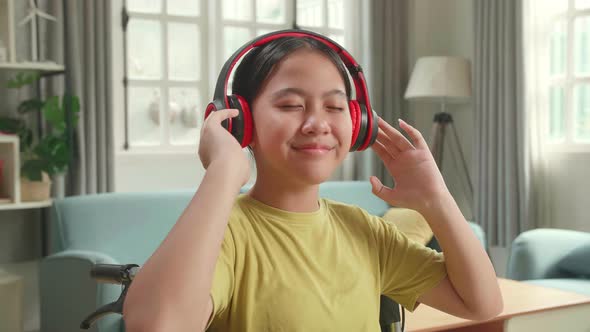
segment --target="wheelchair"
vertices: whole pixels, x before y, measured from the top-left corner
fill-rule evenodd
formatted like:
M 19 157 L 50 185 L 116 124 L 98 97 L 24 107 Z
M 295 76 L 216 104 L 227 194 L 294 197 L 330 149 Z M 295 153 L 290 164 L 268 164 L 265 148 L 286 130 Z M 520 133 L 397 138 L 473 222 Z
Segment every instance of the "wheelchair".
M 117 300 L 101 307 L 86 317 L 81 323 L 80 329 L 89 329 L 96 321 L 109 314 L 117 314 L 122 315 L 124 301 L 129 287 L 140 268 L 137 264 L 95 264 L 91 267 L 90 276 L 100 282 L 122 285 L 122 292 Z M 405 319 L 405 314 L 404 309 L 392 300 L 385 296 L 381 295 L 380 304 L 381 307 L 379 321 L 382 332 L 393 332 L 392 328 L 396 331 L 404 331 Z M 400 318 L 400 308 L 401 309 L 401 320 Z M 399 323 L 401 321 L 401 328 Z
M 99 282 L 106 283 L 117 284 L 122 285 L 122 293 L 116 301 L 105 305 L 99 308 L 94 312 L 87 316 L 82 322 L 80 326 L 81 329 L 89 329 L 92 324 L 104 316 L 111 314 L 118 314 L 122 315 L 124 301 L 129 287 L 135 276 L 139 270 L 139 265 L 135 264 L 126 264 L 122 265 L 114 264 L 95 264 L 91 267 L 90 276 Z

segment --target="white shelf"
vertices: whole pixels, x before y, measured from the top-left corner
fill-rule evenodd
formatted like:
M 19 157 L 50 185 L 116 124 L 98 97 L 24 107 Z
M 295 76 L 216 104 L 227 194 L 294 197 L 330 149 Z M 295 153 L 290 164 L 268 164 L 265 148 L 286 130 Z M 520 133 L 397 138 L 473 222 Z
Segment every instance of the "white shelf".
M 63 71 L 65 66 L 50 62 L 0 62 L 0 69 L 11 70 L 37 70 L 45 72 L 58 72 Z
M 53 202 L 52 200 L 45 200 L 47 201 L 28 202 L 12 203 L 8 203 L 0 204 L 0 210 L 16 210 L 23 209 L 42 208 L 51 206 Z

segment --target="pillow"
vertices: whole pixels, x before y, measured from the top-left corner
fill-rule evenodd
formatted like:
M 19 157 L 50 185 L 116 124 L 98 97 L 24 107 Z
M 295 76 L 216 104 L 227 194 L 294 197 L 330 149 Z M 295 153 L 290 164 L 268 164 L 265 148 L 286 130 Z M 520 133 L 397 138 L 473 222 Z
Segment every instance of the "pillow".
M 579 247 L 573 250 L 569 253 L 560 261 L 559 265 L 560 269 L 568 273 L 578 277 L 590 279 L 590 244 L 586 244 Z
M 425 218 L 418 212 L 414 210 L 402 208 L 390 208 L 382 218 L 386 221 L 394 225 L 410 239 L 424 245 L 427 245 L 433 237 L 433 233 Z

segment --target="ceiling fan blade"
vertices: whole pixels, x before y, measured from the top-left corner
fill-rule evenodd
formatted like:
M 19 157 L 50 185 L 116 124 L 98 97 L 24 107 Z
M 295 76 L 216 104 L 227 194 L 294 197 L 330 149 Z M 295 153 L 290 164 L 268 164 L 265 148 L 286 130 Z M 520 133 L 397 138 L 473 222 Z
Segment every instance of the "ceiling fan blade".
M 37 15 L 46 19 L 54 21 L 56 21 L 58 20 L 54 17 L 48 14 L 41 11 L 37 10 Z
M 27 23 L 28 21 L 32 20 L 34 13 L 35 12 L 31 12 L 21 20 L 18 24 L 19 25 L 23 25 Z

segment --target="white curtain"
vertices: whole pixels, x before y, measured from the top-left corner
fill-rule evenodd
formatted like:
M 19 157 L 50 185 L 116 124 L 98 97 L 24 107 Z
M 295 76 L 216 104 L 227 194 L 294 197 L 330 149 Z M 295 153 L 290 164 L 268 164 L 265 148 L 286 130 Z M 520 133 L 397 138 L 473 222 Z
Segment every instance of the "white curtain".
M 524 0 L 523 9 L 523 37 L 524 48 L 523 52 L 525 71 L 525 113 L 528 132 L 525 138 L 528 162 L 528 195 L 527 199 L 528 205 L 528 218 L 529 224 L 539 227 L 550 227 L 553 219 L 551 204 L 551 183 L 548 175 L 549 167 L 546 145 L 549 131 L 548 117 L 549 97 L 549 89 L 550 47 L 551 16 L 555 11 L 554 6 L 559 5 L 559 1 L 551 0 Z
M 475 120 L 475 151 L 476 159 L 474 191 L 474 197 L 476 221 L 483 227 L 489 244 L 493 246 L 506 246 L 521 232 L 531 227 L 528 217 L 528 190 L 527 178 L 529 174 L 526 155 L 526 117 L 524 109 L 524 86 L 522 12 L 522 0 L 475 0 L 475 6 L 474 102 Z

